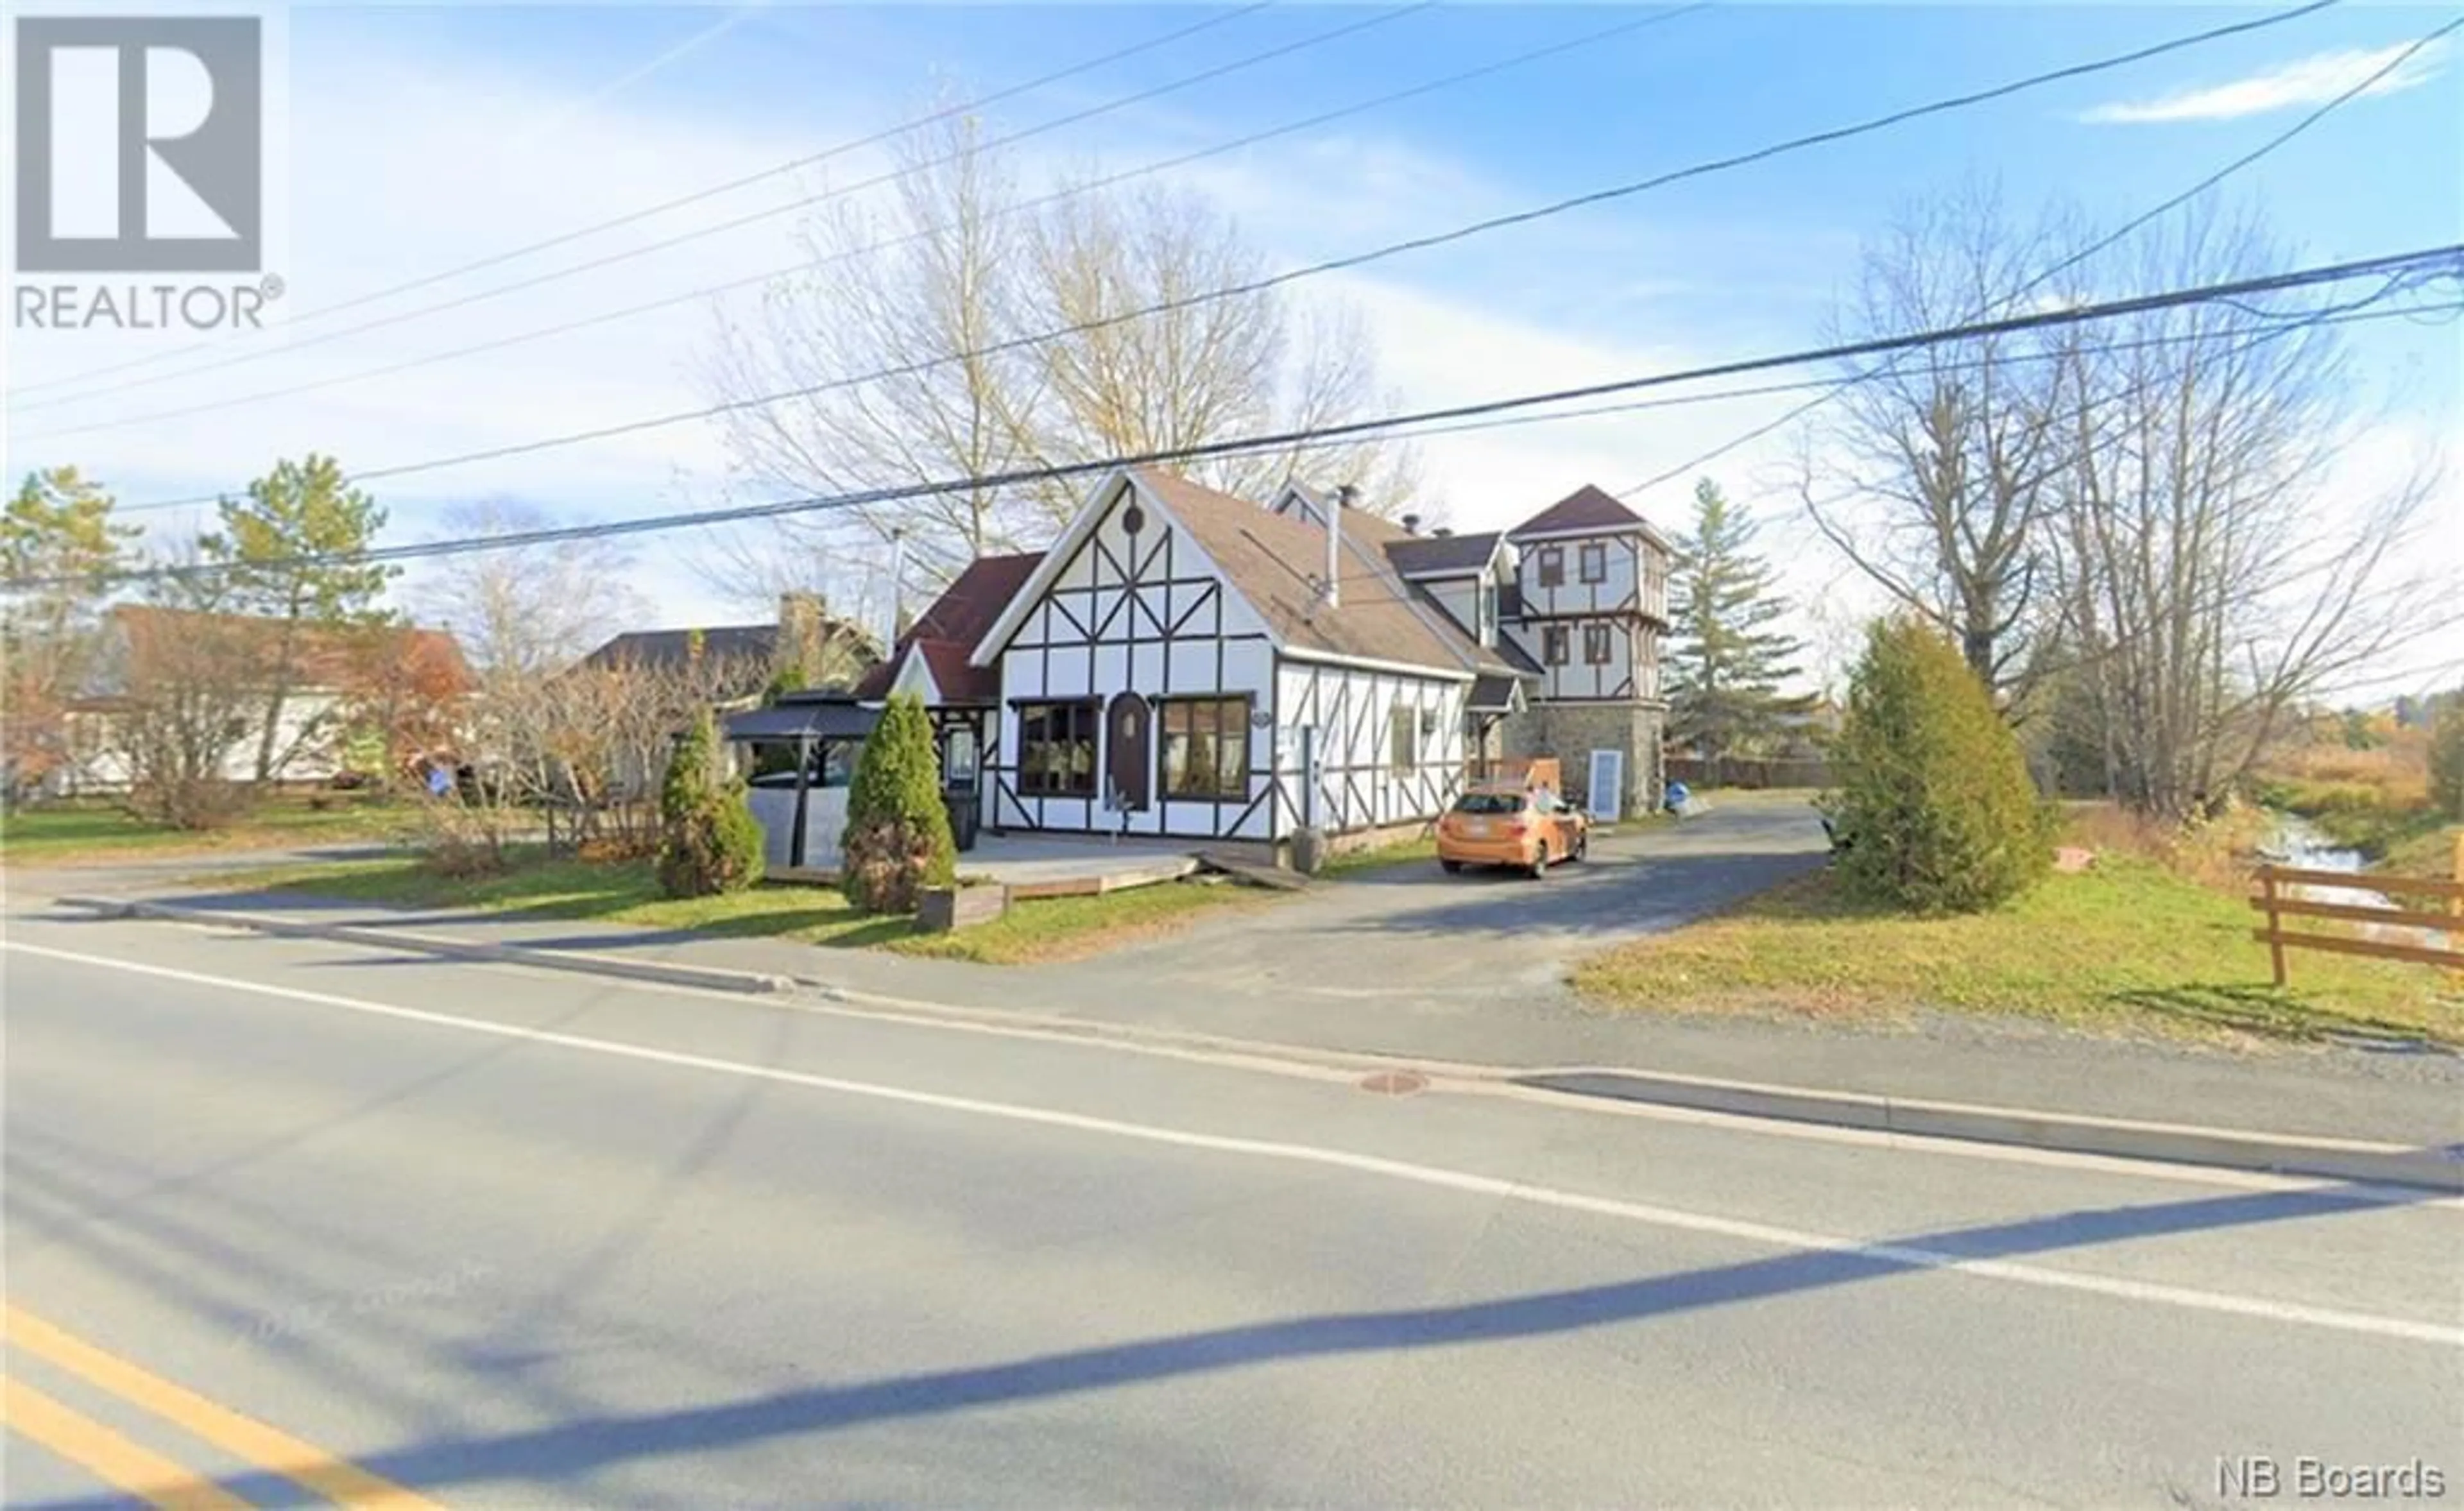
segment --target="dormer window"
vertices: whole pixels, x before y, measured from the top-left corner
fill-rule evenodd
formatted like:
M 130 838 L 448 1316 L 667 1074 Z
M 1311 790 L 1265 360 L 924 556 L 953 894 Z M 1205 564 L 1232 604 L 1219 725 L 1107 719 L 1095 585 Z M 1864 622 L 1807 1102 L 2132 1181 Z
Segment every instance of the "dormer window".
M 1483 647 L 1494 647 L 1497 638 L 1499 615 L 1499 587 L 1493 578 L 1483 577 L 1476 586 L 1476 640 Z

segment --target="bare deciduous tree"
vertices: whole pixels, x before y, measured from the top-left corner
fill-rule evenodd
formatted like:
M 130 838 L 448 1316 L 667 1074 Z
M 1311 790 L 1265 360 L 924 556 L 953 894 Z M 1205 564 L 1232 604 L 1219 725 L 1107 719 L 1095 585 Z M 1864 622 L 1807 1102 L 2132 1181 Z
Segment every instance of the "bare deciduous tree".
M 541 676 L 563 669 L 648 609 L 628 581 L 631 559 L 617 542 L 604 537 L 584 537 L 558 542 L 441 557 L 404 588 L 414 618 L 450 630 L 471 666 L 483 678 Z M 559 522 L 536 508 L 508 500 L 493 499 L 458 507 L 446 515 L 439 538 L 495 536 L 550 528 Z
M 2028 335 L 1930 346 L 1859 374 L 1831 424 L 1809 434 L 1804 487 L 1814 520 L 1872 580 L 1957 636 L 1969 664 L 2018 714 L 2042 675 L 2062 767 L 2074 773 L 2090 752 L 2111 794 L 2145 811 L 2177 817 L 2244 779 L 2298 703 L 2373 665 L 2407 641 L 2456 624 L 2456 594 L 2409 565 L 2435 481 L 2430 465 L 2367 497 L 2334 464 L 2367 425 L 2321 302 L 2281 296 L 2264 305 L 2209 299 Z M 2290 260 L 2255 217 L 2201 202 L 2164 222 L 2101 239 L 2052 217 L 2035 235 L 2018 236 L 1991 202 L 1970 196 L 1918 212 L 1869 258 L 1854 330 L 1872 335 L 1952 325 L 2014 311 L 2023 298 L 2071 304 L 2127 291 L 2184 289 L 2282 270 Z M 1815 495 L 1823 481 L 1843 485 L 1849 506 Z
M 2230 300 L 2185 304 L 2062 333 L 2058 402 L 2061 471 L 2056 475 L 2059 631 L 2101 745 L 2114 794 L 2146 811 L 2178 816 L 2244 780 L 2299 704 L 2370 667 L 2416 637 L 2451 631 L 2459 618 L 2453 588 L 2418 570 L 2408 549 L 2427 526 L 2436 471 L 2426 457 L 2400 481 L 2372 494 L 2356 493 L 2336 463 L 2365 424 L 2338 337 L 2282 299 L 2264 309 Z M 2289 259 L 2255 218 L 2210 209 L 2126 241 L 2104 276 L 2149 288 L 2192 286 L 2280 270 Z
M 231 770 L 237 754 L 259 729 L 270 643 L 259 623 L 223 612 L 222 578 L 214 573 L 150 580 L 143 611 L 121 617 L 121 632 L 109 639 L 101 681 L 114 691 L 97 712 L 99 751 L 121 767 L 129 810 L 140 817 L 180 828 L 207 828 L 230 819 L 244 805 L 248 793 Z M 194 567 L 199 559 L 192 553 L 164 564 Z
M 1255 281 L 1265 265 L 1224 214 L 1188 189 L 1115 190 L 1086 176 L 1033 195 L 982 142 L 981 121 L 956 114 L 941 130 L 903 138 L 895 197 L 874 209 L 845 203 L 803 228 L 808 268 L 767 288 L 756 313 L 723 324 L 707 373 L 737 482 L 769 496 L 853 493 L 953 477 L 974 477 L 1355 418 L 1375 399 L 1373 353 L 1357 319 L 1260 290 L 1129 319 L 1116 318 Z M 765 590 L 810 585 L 847 602 L 849 574 L 880 578 L 895 534 L 916 586 L 943 583 L 978 555 L 1042 545 L 1084 494 L 1081 479 L 1038 486 L 982 487 L 819 515 L 737 533 L 707 555 L 704 574 L 722 588 L 758 574 Z M 1370 507 L 1398 513 L 1410 500 L 1413 471 L 1402 448 L 1370 444 L 1309 453 L 1309 471 L 1357 481 Z M 1302 462 L 1297 454 L 1239 458 L 1192 469 L 1216 482 L 1263 495 Z M 787 583 L 756 563 L 784 558 L 800 574 L 827 561 L 831 576 Z M 810 390 L 775 404 L 751 401 L 787 390 Z
M 1955 637 L 1969 665 L 2007 707 L 2023 696 L 2037 663 L 2035 632 L 2043 619 L 2044 521 L 2056 451 L 2052 371 L 2027 336 L 1999 336 L 1928 346 L 1866 365 L 1806 437 L 1799 491 L 1811 519 L 1846 557 L 1884 590 Z M 1844 341 L 1954 326 L 2012 312 L 2066 244 L 2057 219 L 2025 235 L 2015 231 L 1994 190 L 1973 186 L 1955 195 L 1908 208 L 1865 257 L 1856 294 L 1837 333 Z

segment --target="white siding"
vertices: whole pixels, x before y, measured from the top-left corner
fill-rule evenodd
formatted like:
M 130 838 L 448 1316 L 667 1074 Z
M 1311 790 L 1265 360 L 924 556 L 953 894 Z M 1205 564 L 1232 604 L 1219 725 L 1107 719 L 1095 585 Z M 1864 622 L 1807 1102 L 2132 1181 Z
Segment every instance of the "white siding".
M 1590 536 L 1556 537 L 1521 542 L 1517 579 L 1527 617 L 1643 611 L 1644 601 L 1638 593 L 1638 584 L 1657 575 L 1664 603 L 1664 569 L 1655 575 L 1643 565 L 1644 557 L 1657 557 L 1639 532 Z M 1542 562 L 1551 551 L 1563 552 L 1563 579 L 1553 586 L 1542 585 Z M 1581 572 L 1584 547 L 1597 547 L 1604 577 L 1595 581 L 1584 581 Z
M 1469 684 L 1286 659 L 1277 673 L 1278 772 L 1277 836 L 1312 821 L 1331 833 L 1436 819 L 1459 790 L 1466 765 L 1464 712 Z M 1394 712 L 1399 708 L 1410 715 L 1414 759 L 1408 771 L 1397 769 L 1394 760 Z M 1316 781 L 1302 772 L 1300 730 L 1317 730 Z
M 1651 700 L 1660 697 L 1659 643 L 1653 622 L 1665 617 L 1667 558 L 1638 531 L 1590 536 L 1569 536 L 1521 541 L 1517 578 L 1522 605 L 1520 617 L 1505 625 L 1505 635 L 1544 668 L 1534 698 L 1543 700 L 1603 701 Z M 1608 660 L 1595 664 L 1586 660 L 1586 627 L 1608 626 Z M 1562 626 L 1567 637 L 1566 663 L 1551 667 L 1547 656 L 1544 626 Z M 1551 549 L 1563 552 L 1564 579 L 1552 587 L 1541 584 L 1543 556 Z M 1598 546 L 1602 576 L 1588 583 L 1581 577 L 1585 546 Z
M 276 781 L 327 781 L 342 772 L 341 700 L 334 693 L 309 690 L 291 692 L 285 699 L 273 748 L 276 761 L 291 756 L 275 774 Z M 58 781 L 57 790 L 72 793 L 116 793 L 127 790 L 131 771 L 118 744 L 120 737 L 112 714 L 75 711 L 68 718 L 78 727 L 75 738 L 87 751 Z M 230 782 L 253 782 L 262 732 L 261 704 L 257 704 L 247 730 L 225 750 L 221 762 L 221 776 Z
M 1264 624 L 1194 540 L 1126 483 L 1111 499 L 1093 532 L 1062 569 L 1000 658 L 1002 696 L 998 719 L 1000 761 L 987 764 L 983 820 L 994 827 L 1266 840 L 1273 821 L 1274 732 L 1252 721 L 1248 731 L 1248 789 L 1235 800 L 1175 799 L 1162 790 L 1160 731 L 1151 726 L 1146 742 L 1149 804 L 1124 815 L 1103 801 L 1117 778 L 1107 716 L 1114 696 L 1130 690 L 1155 703 L 1176 697 L 1249 696 L 1253 713 L 1271 713 L 1275 695 L 1274 652 Z M 1093 797 L 1035 795 L 1019 789 L 1020 700 L 1093 700 L 1097 729 Z M 1142 527 L 1133 534 L 1126 526 L 1127 504 L 1141 502 Z

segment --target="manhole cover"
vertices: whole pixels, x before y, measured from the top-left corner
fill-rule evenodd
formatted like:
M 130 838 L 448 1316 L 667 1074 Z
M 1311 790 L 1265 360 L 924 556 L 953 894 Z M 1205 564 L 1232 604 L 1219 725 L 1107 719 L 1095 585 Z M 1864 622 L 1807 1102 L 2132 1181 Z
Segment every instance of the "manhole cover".
M 1374 1094 L 1397 1097 L 1416 1094 L 1425 1089 L 1428 1084 L 1427 1078 L 1418 1073 L 1397 1071 L 1384 1071 L 1372 1074 L 1358 1083 L 1359 1088 Z

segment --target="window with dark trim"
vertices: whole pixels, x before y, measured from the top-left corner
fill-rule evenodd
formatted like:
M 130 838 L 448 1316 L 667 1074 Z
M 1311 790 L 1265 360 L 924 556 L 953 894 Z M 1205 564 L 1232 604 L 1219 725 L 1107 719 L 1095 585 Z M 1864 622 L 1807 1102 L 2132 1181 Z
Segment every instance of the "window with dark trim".
M 1494 580 L 1484 577 L 1476 584 L 1475 635 L 1478 644 L 1484 646 L 1493 646 L 1496 643 L 1500 608 L 1498 587 Z
M 1415 772 L 1419 763 L 1419 717 L 1418 710 L 1408 704 L 1397 702 L 1390 711 L 1391 769 L 1396 776 L 1409 776 Z
M 1592 542 L 1581 545 L 1578 552 L 1578 568 L 1580 580 L 1587 583 L 1603 582 L 1607 577 L 1607 558 L 1605 542 Z
M 1021 795 L 1091 797 L 1095 791 L 1095 750 L 1099 710 L 1091 702 L 1023 703 L 1017 708 L 1020 735 L 1018 784 Z
M 1158 702 L 1156 715 L 1161 737 L 1162 788 L 1165 798 L 1179 799 L 1245 799 L 1248 795 L 1250 697 L 1214 699 L 1171 699 Z
M 1612 661 L 1611 643 L 1611 627 L 1605 624 L 1584 624 L 1584 660 L 1587 665 L 1599 666 L 1608 664 Z
M 1543 661 L 1552 667 L 1568 665 L 1570 657 L 1570 639 L 1568 627 L 1559 624 L 1542 626 Z
M 1560 586 L 1565 580 L 1564 552 L 1562 546 L 1543 546 L 1538 553 L 1538 581 L 1543 586 Z

